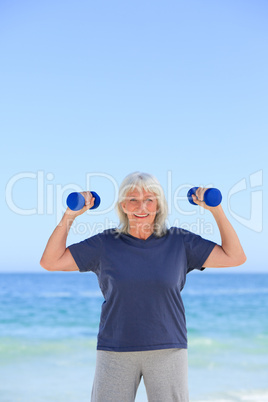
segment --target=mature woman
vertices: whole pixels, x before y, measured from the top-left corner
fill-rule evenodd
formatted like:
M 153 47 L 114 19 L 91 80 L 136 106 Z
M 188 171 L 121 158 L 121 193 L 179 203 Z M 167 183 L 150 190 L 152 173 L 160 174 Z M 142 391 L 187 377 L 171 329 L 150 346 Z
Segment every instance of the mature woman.
M 236 266 L 244 263 L 246 258 L 236 233 L 227 219 L 221 206 L 209 207 L 203 202 L 203 196 L 206 189 L 198 188 L 194 202 L 210 211 L 216 220 L 221 236 L 222 244 L 218 245 L 188 231 L 173 227 L 168 230 L 165 223 L 167 215 L 167 205 L 161 185 L 152 175 L 137 172 L 127 176 L 120 187 L 117 208 L 120 220 L 119 228 L 107 230 L 70 247 L 66 248 L 67 234 L 75 218 L 93 206 L 95 201 L 90 192 L 83 192 L 86 202 L 85 207 L 79 211 L 66 210 L 61 222 L 56 228 L 49 240 L 41 260 L 41 266 L 50 271 L 92 271 L 96 273 L 105 300 L 102 307 L 98 338 L 96 369 L 91 401 L 97 402 L 130 402 L 134 400 L 142 375 L 149 401 L 158 402 L 188 401 L 187 358 L 187 339 L 184 309 L 180 293 L 184 286 L 187 273 L 194 269 L 202 270 L 206 267 L 225 267 Z

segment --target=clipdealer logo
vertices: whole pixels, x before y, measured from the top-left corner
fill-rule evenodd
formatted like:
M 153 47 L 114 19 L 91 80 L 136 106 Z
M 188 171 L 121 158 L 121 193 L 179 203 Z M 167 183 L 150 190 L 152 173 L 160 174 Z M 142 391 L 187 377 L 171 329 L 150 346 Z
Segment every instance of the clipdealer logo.
M 227 200 L 228 204 L 228 210 L 232 217 L 238 222 L 242 225 L 253 231 L 258 232 L 262 232 L 263 228 L 263 189 L 262 191 L 263 183 L 263 172 L 264 171 L 260 170 L 256 172 L 251 174 L 248 178 L 244 178 L 237 182 L 229 191 Z M 245 199 L 249 196 L 249 207 L 248 209 L 250 213 L 248 218 L 242 215 L 231 206 L 232 199 L 242 192 Z
M 39 215 L 55 215 L 58 222 L 66 208 L 66 198 L 69 193 L 74 191 L 79 192 L 89 189 L 94 189 L 94 181 L 100 183 L 106 188 L 109 186 L 111 196 L 111 201 L 104 209 L 103 202 L 98 209 L 86 212 L 93 216 L 104 215 L 113 212 L 118 198 L 119 184 L 110 174 L 100 172 L 96 173 L 86 173 L 85 180 L 85 187 L 83 188 L 77 184 L 71 183 L 64 185 L 54 183 L 55 177 L 53 173 L 46 173 L 42 170 L 35 172 L 21 172 L 16 174 L 9 179 L 6 185 L 5 197 L 7 206 L 13 213 L 26 216 Z M 245 227 L 255 232 L 261 232 L 263 229 L 263 171 L 259 170 L 240 180 L 231 187 L 227 195 L 227 208 L 232 218 Z M 205 213 L 204 209 L 189 208 L 186 195 L 189 188 L 194 187 L 194 184 L 184 184 L 180 185 L 175 188 L 172 182 L 172 172 L 168 170 L 167 174 L 166 191 L 169 214 L 175 212 L 181 216 L 201 215 Z M 34 200 L 30 197 L 27 209 L 20 204 L 20 195 L 17 188 L 21 188 L 27 180 L 27 185 L 31 187 L 31 194 L 34 195 Z M 247 213 L 241 214 L 241 208 L 237 210 L 233 202 L 237 196 L 242 194 L 247 206 Z M 177 219 L 176 224 L 190 230 L 188 222 L 182 222 Z M 206 229 L 208 233 L 212 230 L 210 227 Z M 214 186 L 211 184 L 202 187 L 209 187 Z M 202 220 L 204 228 L 205 223 Z

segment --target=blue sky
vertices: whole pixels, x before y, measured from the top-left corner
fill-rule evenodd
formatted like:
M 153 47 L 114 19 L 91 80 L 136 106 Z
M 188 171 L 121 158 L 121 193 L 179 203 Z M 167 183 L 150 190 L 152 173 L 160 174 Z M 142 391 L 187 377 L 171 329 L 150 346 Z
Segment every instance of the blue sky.
M 2 141 L 1 169 L 2 199 L 1 263 L 0 271 L 27 271 L 42 272 L 39 261 L 47 240 L 62 214 L 68 193 L 74 190 L 91 189 L 101 194 L 102 202 L 98 210 L 79 217 L 68 239 L 68 244 L 79 241 L 104 228 L 118 223 L 113 207 L 118 185 L 128 173 L 139 170 L 154 174 L 163 186 L 170 205 L 169 224 L 183 226 L 215 241 L 220 241 L 216 226 L 208 213 L 190 205 L 184 198 L 190 186 L 213 186 L 222 190 L 224 210 L 238 233 L 248 258 L 246 265 L 228 272 L 266 271 L 267 218 L 264 203 L 267 192 L 267 148 L 265 141 L 268 131 L 267 103 L 268 83 L 268 55 L 267 2 L 261 1 L 142 1 L 22 1 L 0 2 L 0 29 L 1 61 L 0 65 L 1 109 L 0 129 Z

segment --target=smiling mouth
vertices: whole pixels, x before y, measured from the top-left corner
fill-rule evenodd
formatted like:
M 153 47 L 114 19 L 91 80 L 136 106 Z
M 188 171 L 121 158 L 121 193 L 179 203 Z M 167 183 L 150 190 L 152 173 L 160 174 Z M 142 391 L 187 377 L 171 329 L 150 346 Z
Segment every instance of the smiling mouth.
M 145 217 L 149 216 L 149 214 L 145 214 L 141 215 L 137 214 L 134 214 L 135 217 L 142 218 L 147 218 Z

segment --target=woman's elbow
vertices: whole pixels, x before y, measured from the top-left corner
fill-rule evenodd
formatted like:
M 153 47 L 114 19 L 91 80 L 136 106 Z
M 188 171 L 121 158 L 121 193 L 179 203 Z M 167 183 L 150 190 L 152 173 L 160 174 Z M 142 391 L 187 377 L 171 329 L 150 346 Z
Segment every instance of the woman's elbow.
M 246 262 L 247 258 L 244 252 L 242 254 L 235 259 L 233 267 L 234 266 L 240 266 L 244 264 Z
M 42 257 L 40 261 L 40 266 L 46 270 L 49 271 L 53 271 L 52 265 L 47 263 L 43 257 Z

